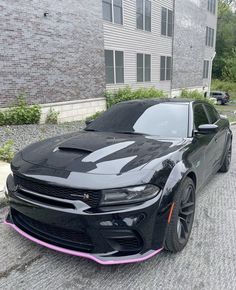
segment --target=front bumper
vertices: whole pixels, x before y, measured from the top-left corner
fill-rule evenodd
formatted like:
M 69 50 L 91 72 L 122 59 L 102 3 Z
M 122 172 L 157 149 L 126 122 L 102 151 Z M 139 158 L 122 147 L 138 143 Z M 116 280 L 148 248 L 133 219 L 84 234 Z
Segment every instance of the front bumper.
M 159 208 L 161 193 L 153 199 L 140 204 L 134 205 L 95 209 L 90 207 L 81 201 L 74 201 L 49 197 L 41 195 L 34 199 L 35 195 L 28 193 L 24 195 L 20 192 L 8 190 L 8 197 L 10 205 L 10 210 L 5 222 L 23 236 L 36 243 L 51 249 L 64 253 L 90 259 L 100 264 L 106 265 L 139 262 L 146 260 L 150 258 L 161 251 L 163 247 L 168 217 L 169 209 L 160 211 Z M 74 205 L 71 208 L 68 204 Z

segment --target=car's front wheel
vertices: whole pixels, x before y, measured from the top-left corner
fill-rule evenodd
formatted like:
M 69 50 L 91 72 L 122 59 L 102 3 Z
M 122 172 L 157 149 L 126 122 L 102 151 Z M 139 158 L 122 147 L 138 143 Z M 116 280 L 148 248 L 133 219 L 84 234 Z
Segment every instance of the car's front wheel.
M 165 243 L 165 248 L 170 251 L 175 253 L 181 251 L 186 245 L 189 239 L 191 232 L 194 218 L 195 208 L 195 186 L 193 181 L 191 178 L 187 177 L 183 182 L 180 187 L 174 199 L 172 215 L 168 226 Z

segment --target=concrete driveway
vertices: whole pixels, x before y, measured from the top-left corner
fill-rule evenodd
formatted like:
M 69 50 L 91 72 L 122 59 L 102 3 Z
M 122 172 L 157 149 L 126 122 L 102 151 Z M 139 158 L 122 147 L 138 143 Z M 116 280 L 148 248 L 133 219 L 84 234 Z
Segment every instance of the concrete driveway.
M 236 139 L 234 139 L 234 147 L 232 164 L 230 172 L 226 174 L 217 174 L 202 192 L 198 195 L 195 221 L 191 238 L 187 247 L 180 253 L 175 255 L 164 252 L 141 264 L 136 264 L 113 266 L 101 266 L 84 259 L 65 255 L 46 249 L 34 244 L 20 236 L 12 230 L 0 223 L 0 289 L 124 289 L 209 289 L 236 289 Z M 0 221 L 3 221 L 4 207 L 0 211 Z M 236 126 L 233 130 L 236 137 Z

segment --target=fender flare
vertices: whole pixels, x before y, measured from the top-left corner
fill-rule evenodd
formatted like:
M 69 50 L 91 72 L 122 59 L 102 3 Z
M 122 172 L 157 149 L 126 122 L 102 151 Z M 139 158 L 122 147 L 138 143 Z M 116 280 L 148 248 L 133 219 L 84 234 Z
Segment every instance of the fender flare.
M 167 210 L 170 208 L 173 202 L 175 195 L 182 183 L 185 179 L 190 173 L 195 175 L 195 178 L 197 175 L 194 169 L 190 167 L 187 167 L 185 163 L 183 161 L 179 161 L 174 167 L 171 172 L 163 189 L 163 190 L 160 202 L 160 209 Z

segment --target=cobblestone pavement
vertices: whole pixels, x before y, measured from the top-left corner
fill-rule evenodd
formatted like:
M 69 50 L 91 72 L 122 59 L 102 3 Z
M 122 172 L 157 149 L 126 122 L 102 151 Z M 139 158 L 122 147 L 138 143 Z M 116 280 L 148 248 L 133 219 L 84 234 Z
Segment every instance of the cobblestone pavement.
M 198 196 L 196 214 L 192 235 L 187 247 L 180 253 L 174 255 L 164 252 L 143 263 L 117 266 L 101 266 L 84 259 L 65 255 L 43 248 L 28 241 L 4 225 L 0 223 L 0 289 L 82 289 L 179 289 L 183 290 L 196 289 L 236 289 L 236 139 L 234 139 L 234 150 L 231 170 L 226 174 L 217 174 Z M 0 222 L 2 222 L 5 208 L 0 210 Z M 236 126 L 233 130 L 236 137 Z

